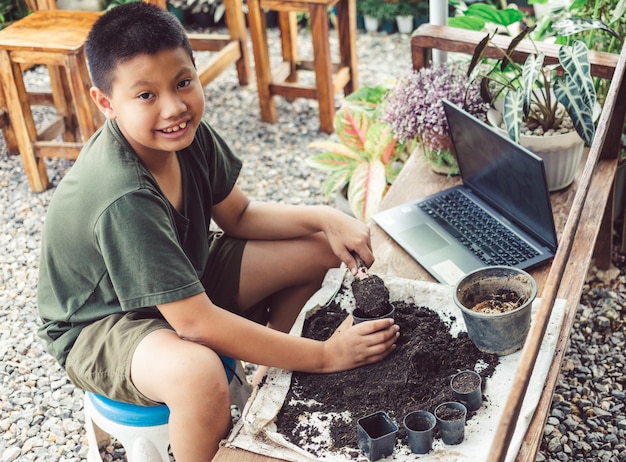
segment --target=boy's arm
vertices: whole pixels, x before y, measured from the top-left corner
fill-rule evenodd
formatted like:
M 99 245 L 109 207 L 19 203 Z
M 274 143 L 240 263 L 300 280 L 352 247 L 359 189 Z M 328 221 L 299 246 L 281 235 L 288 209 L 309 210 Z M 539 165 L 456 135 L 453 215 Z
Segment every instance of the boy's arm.
M 230 236 L 253 240 L 267 240 L 288 239 L 318 232 L 324 232 L 334 252 L 354 273 L 358 266 L 351 252 L 356 252 L 368 267 L 375 261 L 371 248 L 369 226 L 332 207 L 326 206 L 301 206 L 263 202 L 250 201 L 236 185 L 225 200 L 215 206 L 213 212 L 213 220 Z
M 158 308 L 180 337 L 206 346 L 219 353 L 253 363 L 293 370 L 318 373 L 336 372 L 353 368 L 381 360 L 393 350 L 398 336 L 398 329 L 391 319 L 367 322 L 352 326 L 352 319 L 350 315 L 327 341 L 322 342 L 286 334 L 255 323 L 214 305 L 204 292 L 180 301 L 159 305 Z

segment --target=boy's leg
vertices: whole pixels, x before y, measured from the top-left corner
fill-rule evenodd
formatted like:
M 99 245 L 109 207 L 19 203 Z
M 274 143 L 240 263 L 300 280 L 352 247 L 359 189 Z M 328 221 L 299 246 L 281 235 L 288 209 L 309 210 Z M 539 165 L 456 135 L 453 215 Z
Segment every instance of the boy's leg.
M 339 259 L 334 255 L 323 233 L 318 233 L 296 239 L 276 241 L 248 241 L 244 249 L 242 260 L 239 287 L 239 305 L 243 311 L 262 302 L 269 306 L 269 327 L 285 332 L 289 331 L 301 309 L 308 300 L 319 288 L 328 269 L 340 265 Z
M 194 461 L 210 461 L 217 451 L 220 440 L 226 437 L 231 426 L 229 388 L 223 365 L 219 356 L 210 349 L 196 343 L 181 339 L 174 331 L 163 329 L 152 332 L 142 339 L 135 350 L 131 364 L 131 374 L 132 380 L 137 389 L 149 399 L 167 404 L 170 410 L 169 431 L 172 450 L 177 462 Z

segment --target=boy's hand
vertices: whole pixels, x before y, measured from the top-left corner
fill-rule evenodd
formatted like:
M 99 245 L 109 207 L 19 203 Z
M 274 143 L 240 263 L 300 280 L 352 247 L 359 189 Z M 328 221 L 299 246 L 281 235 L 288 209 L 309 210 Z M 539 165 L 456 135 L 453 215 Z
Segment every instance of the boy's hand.
M 354 368 L 379 361 L 384 358 L 396 348 L 395 344 L 399 336 L 399 327 L 389 318 L 373 321 L 367 321 L 353 326 L 353 319 L 350 314 L 324 344 L 325 364 L 325 372 L 336 372 Z
M 371 247 L 370 234 L 369 226 L 350 216 L 336 210 L 331 209 L 332 213 L 324 223 L 324 231 L 333 251 L 338 258 L 348 266 L 353 275 L 356 275 L 360 263 L 369 268 L 374 263 L 374 258 Z

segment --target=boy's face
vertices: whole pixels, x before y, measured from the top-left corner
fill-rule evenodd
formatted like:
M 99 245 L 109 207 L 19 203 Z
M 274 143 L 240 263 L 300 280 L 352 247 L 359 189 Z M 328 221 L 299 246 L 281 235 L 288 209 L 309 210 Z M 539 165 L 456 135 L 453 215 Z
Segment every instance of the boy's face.
M 191 59 L 182 47 L 170 50 L 164 50 L 154 55 L 139 55 L 118 65 L 114 73 L 111 96 L 107 97 L 96 88 L 92 88 L 91 94 L 100 109 L 108 119 L 116 119 L 121 132 L 140 157 L 147 159 L 160 154 L 169 154 L 190 145 L 204 113 L 204 93 Z

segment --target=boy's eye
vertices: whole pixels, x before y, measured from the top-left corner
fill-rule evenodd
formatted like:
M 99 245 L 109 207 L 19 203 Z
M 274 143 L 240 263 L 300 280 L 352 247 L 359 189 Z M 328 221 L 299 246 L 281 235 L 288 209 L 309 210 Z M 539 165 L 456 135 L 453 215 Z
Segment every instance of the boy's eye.
M 188 87 L 191 83 L 191 79 L 185 79 L 180 82 L 179 82 L 178 86 L 179 88 L 183 88 Z
M 152 93 L 148 92 L 144 92 L 140 94 L 139 93 L 138 98 L 141 100 L 148 100 L 152 97 Z

